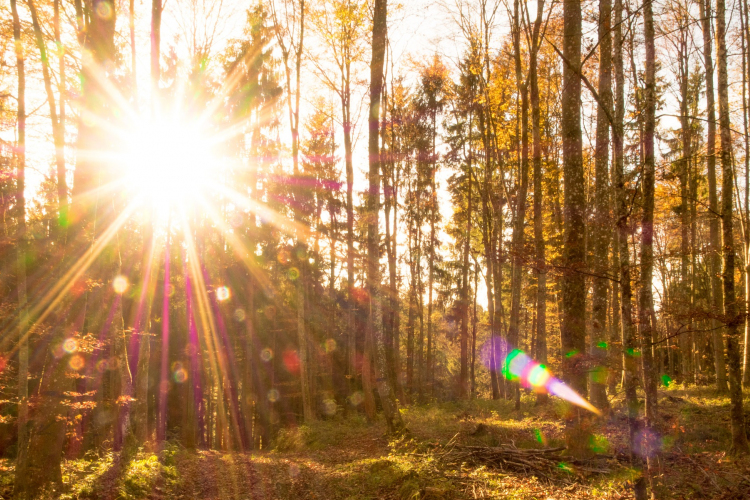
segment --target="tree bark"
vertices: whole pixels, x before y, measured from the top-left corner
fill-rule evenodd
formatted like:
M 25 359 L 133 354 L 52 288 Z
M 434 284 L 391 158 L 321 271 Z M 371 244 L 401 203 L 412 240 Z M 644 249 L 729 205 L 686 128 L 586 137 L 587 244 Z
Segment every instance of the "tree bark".
M 590 375 L 591 403 L 601 409 L 609 407 L 606 393 L 607 371 L 607 360 L 610 347 L 607 342 L 607 291 L 609 284 L 606 276 L 608 272 L 608 255 L 610 240 L 610 231 L 609 196 L 610 192 L 608 163 L 610 126 L 609 119 L 612 115 L 612 93 L 611 56 L 612 52 L 611 27 L 611 0 L 600 0 L 598 28 L 600 56 L 599 64 L 598 99 L 595 160 L 595 221 L 592 229 L 593 249 L 593 270 L 597 276 L 593 278 L 591 352 L 593 365 Z
M 722 217 L 723 255 L 724 266 L 723 273 L 724 313 L 726 324 L 726 341 L 729 373 L 730 413 L 732 428 L 732 440 L 731 451 L 737 454 L 747 454 L 749 450 L 744 421 L 739 342 L 739 325 L 740 321 L 735 290 L 735 258 L 733 224 L 733 200 L 734 178 L 732 160 L 732 145 L 728 88 L 726 37 L 725 0 L 717 0 L 716 28 L 718 71 L 718 84 L 722 179 L 722 200 L 721 213 Z
M 653 285 L 653 236 L 654 232 L 655 144 L 656 109 L 656 82 L 655 37 L 652 4 L 652 0 L 644 0 L 643 6 L 646 61 L 644 83 L 644 127 L 643 142 L 644 158 L 642 180 L 643 207 L 640 258 L 641 271 L 639 299 L 639 326 L 641 341 L 641 355 L 644 378 L 644 388 L 646 396 L 646 419 L 649 426 L 655 421 L 657 404 L 656 395 L 656 377 L 653 356 L 654 325 L 652 323 Z
M 585 217 L 586 202 L 582 148 L 581 110 L 581 52 L 582 22 L 581 3 L 577 0 L 563 0 L 563 53 L 565 60 L 563 67 L 562 112 L 561 132 L 562 136 L 564 184 L 564 222 L 563 275 L 561 281 L 563 308 L 561 328 L 561 340 L 563 357 L 562 375 L 567 384 L 582 396 L 587 394 L 587 371 L 583 364 L 586 348 L 586 292 L 583 272 L 586 264 Z M 566 441 L 572 454 L 587 454 L 587 430 L 582 418 L 582 409 L 571 409 L 566 424 Z
M 516 198 L 515 218 L 513 222 L 512 249 L 511 306 L 508 333 L 508 350 L 519 349 L 519 322 L 521 295 L 524 237 L 524 228 L 526 209 L 526 202 L 528 187 L 529 148 L 528 125 L 528 111 L 529 105 L 528 86 L 523 76 L 520 42 L 521 34 L 521 25 L 519 7 L 519 0 L 514 0 L 513 38 L 516 82 L 517 90 L 520 95 L 521 106 L 521 144 L 518 187 Z M 520 388 L 518 384 L 512 383 L 510 387 L 513 394 L 515 409 L 520 409 Z
M 533 51 L 530 58 L 529 69 L 530 101 L 532 113 L 533 171 L 534 211 L 535 269 L 537 277 L 536 316 L 536 339 L 535 354 L 538 361 L 543 364 L 547 363 L 546 305 L 547 297 L 547 272 L 543 217 L 543 180 L 542 157 L 541 124 L 541 116 L 539 96 L 537 52 L 537 40 L 542 20 L 544 5 L 544 0 L 537 0 L 537 16 L 534 26 L 534 34 L 532 44 Z M 547 401 L 547 394 L 539 392 L 537 396 L 537 403 L 541 404 Z
M 624 127 L 625 105 L 625 80 L 623 56 L 623 9 L 622 0 L 615 0 L 614 6 L 615 22 L 615 33 L 614 62 L 616 89 L 615 123 L 613 133 L 615 191 L 617 219 L 615 243 L 618 247 L 619 263 L 618 261 L 621 297 L 620 306 L 623 353 L 624 387 L 628 418 L 630 454 L 631 463 L 639 474 L 634 481 L 634 490 L 637 500 L 646 499 L 646 482 L 640 474 L 642 467 L 641 458 L 636 452 L 636 440 L 640 425 L 638 421 L 639 405 L 636 392 L 638 383 L 637 344 L 632 307 L 632 292 L 630 270 L 630 250 L 628 245 L 630 208 L 628 204 L 629 195 L 625 184 L 624 169 Z
M 699 0 L 701 24 L 703 35 L 703 48 L 706 85 L 707 133 L 706 156 L 709 203 L 709 266 L 711 278 L 711 300 L 714 311 L 723 311 L 723 293 L 721 281 L 720 219 L 717 191 L 715 146 L 716 140 L 716 122 L 714 88 L 714 75 L 712 49 L 712 23 L 711 0 Z M 723 332 L 718 318 L 712 318 L 711 322 L 714 359 L 718 390 L 724 392 L 728 390 L 725 365 Z
M 149 438 L 148 406 L 151 345 L 151 312 L 156 283 L 156 277 L 153 273 L 154 262 L 156 256 L 154 244 L 153 217 L 153 211 L 145 228 L 145 239 L 143 247 L 143 253 L 144 257 L 141 270 L 143 277 L 141 285 L 141 292 L 137 308 L 135 327 L 140 337 L 138 343 L 138 352 L 135 381 L 134 430 L 137 443 L 145 443 Z
M 57 177 L 58 207 L 58 220 L 57 235 L 60 242 L 65 242 L 65 228 L 67 224 L 67 190 L 66 169 L 64 153 L 64 124 L 58 114 L 52 84 L 49 66 L 49 60 L 47 50 L 35 5 L 33 0 L 27 0 L 36 42 L 42 64 L 42 76 L 49 109 L 53 135 L 53 141 L 55 148 L 55 161 Z M 64 96 L 60 95 L 61 107 Z M 61 62 L 61 68 L 64 68 L 64 62 Z
M 380 268 L 379 231 L 378 227 L 380 196 L 380 160 L 379 133 L 380 106 L 382 92 L 387 30 L 387 0 L 375 0 L 373 17 L 372 58 L 370 66 L 370 96 L 368 152 L 369 156 L 368 225 L 368 243 L 367 276 L 370 307 L 368 322 L 368 332 L 372 337 L 378 390 L 387 424 L 389 433 L 402 433 L 404 427 L 393 387 L 387 374 L 386 349 L 383 332 L 380 286 Z
M 468 352 L 469 330 L 469 269 L 470 247 L 471 224 L 472 208 L 472 155 L 470 149 L 468 160 L 466 175 L 467 189 L 467 208 L 465 226 L 465 232 L 463 244 L 462 288 L 461 293 L 461 321 L 460 344 L 461 357 L 459 387 L 459 397 L 465 398 L 471 394 L 469 390 L 469 365 Z M 472 373 L 471 377 L 473 381 L 473 364 L 471 368 Z
M 26 86 L 24 52 L 17 4 L 17 0 L 11 0 L 10 4 L 12 13 L 13 33 L 16 59 L 17 79 L 17 139 L 15 151 L 16 181 L 15 197 L 17 214 L 16 229 L 17 273 L 16 277 L 19 321 L 18 326 L 18 407 L 17 426 L 18 430 L 17 459 L 15 495 L 19 498 L 33 498 L 36 492 L 31 483 L 32 478 L 28 477 L 29 470 L 27 466 L 30 451 L 28 447 L 29 437 L 28 373 L 29 355 L 28 343 L 29 321 L 26 288 L 26 238 L 25 181 L 26 112 L 25 107 L 25 90 Z

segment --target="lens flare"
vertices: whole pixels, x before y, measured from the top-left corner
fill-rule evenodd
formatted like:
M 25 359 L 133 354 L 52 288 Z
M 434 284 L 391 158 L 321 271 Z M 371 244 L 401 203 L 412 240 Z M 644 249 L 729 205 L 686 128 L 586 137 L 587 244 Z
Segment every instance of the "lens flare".
M 519 382 L 523 387 L 531 389 L 538 393 L 549 393 L 587 410 L 597 415 L 601 415 L 600 411 L 566 384 L 552 375 L 546 366 L 535 361 L 522 351 L 517 349 L 509 352 L 501 364 L 501 370 L 506 379 Z M 483 349 L 483 358 L 487 360 L 493 359 L 498 360 L 502 359 L 506 344 L 500 339 L 490 339 Z M 492 362 L 488 362 L 490 369 L 492 369 Z
M 73 338 L 67 338 L 63 343 L 63 349 L 66 353 L 71 354 L 77 351 L 78 349 L 78 345 L 77 341 Z
M 127 289 L 129 285 L 128 280 L 125 276 L 119 275 L 114 278 L 112 286 L 117 294 L 123 294 Z
M 173 376 L 176 383 L 182 383 L 186 381 L 188 377 L 188 372 L 184 368 L 180 368 L 174 372 Z
M 285 350 L 282 355 L 282 361 L 285 368 L 288 372 L 295 375 L 300 372 L 300 360 L 297 352 L 293 350 Z
M 85 365 L 85 361 L 83 357 L 79 355 L 76 355 L 70 358 L 69 364 L 70 368 L 76 371 L 78 371 L 82 369 Z
M 331 338 L 330 338 L 325 341 L 323 345 L 325 352 L 329 354 L 336 350 L 337 346 L 337 344 L 335 340 Z
M 237 308 L 234 313 L 234 317 L 236 321 L 240 322 L 244 322 L 246 318 L 246 314 L 245 310 L 241 308 Z
M 230 298 L 231 294 L 229 288 L 224 286 L 216 289 L 216 297 L 218 301 L 224 301 Z
M 272 389 L 268 391 L 267 398 L 269 401 L 273 403 L 279 400 L 280 396 L 280 392 L 276 389 Z

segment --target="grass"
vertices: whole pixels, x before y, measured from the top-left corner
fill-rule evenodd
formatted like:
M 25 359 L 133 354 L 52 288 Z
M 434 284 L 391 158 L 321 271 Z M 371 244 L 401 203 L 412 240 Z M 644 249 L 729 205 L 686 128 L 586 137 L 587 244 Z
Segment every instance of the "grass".
M 610 471 L 605 474 L 591 474 L 568 462 L 562 463 L 550 477 L 518 474 L 475 464 L 441 462 L 440 457 L 447 443 L 493 446 L 512 443 L 519 448 L 557 447 L 564 444 L 564 426 L 560 417 L 568 410 L 564 404 L 553 399 L 545 406 L 536 407 L 534 395 L 523 395 L 520 412 L 507 401 L 474 401 L 439 403 L 403 408 L 403 416 L 410 432 L 395 440 L 386 439 L 384 422 L 367 423 L 363 417 L 338 418 L 283 430 L 278 434 L 273 449 L 251 454 L 191 451 L 172 443 L 161 454 L 140 450 L 127 461 L 114 454 L 94 455 L 63 463 L 68 488 L 62 499 L 88 498 L 122 500 L 175 498 L 236 499 L 259 498 L 384 499 L 501 498 L 517 499 L 632 498 L 630 491 L 635 474 L 627 461 L 628 430 L 621 396 L 613 399 L 611 415 L 595 423 L 589 444 L 595 452 L 609 456 L 600 463 Z M 672 387 L 660 391 L 660 419 L 655 426 L 664 448 L 654 468 L 656 473 L 655 488 L 659 498 L 746 498 L 750 495 L 750 459 L 727 456 L 730 437 L 728 398 L 708 389 Z M 0 495 L 7 499 L 12 491 L 13 462 L 0 462 Z

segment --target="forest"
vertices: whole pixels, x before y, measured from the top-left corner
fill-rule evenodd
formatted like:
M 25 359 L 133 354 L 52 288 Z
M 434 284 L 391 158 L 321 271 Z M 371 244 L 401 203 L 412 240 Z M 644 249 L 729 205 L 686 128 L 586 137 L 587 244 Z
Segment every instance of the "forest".
M 0 498 L 22 499 L 415 499 L 488 498 L 549 499 L 750 498 L 750 1 L 741 0 L 412 0 L 1 0 L 0 5 Z

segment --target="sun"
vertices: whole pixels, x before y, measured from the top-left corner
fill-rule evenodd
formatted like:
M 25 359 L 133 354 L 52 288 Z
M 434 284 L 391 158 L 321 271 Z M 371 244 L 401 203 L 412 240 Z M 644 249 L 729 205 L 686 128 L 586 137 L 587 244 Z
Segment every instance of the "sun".
M 140 202 L 151 206 L 162 215 L 173 208 L 187 208 L 193 206 L 208 195 L 212 185 L 218 182 L 221 168 L 221 162 L 210 139 L 210 134 L 196 123 L 185 120 L 145 120 L 137 124 L 125 137 L 121 159 L 124 189 Z

